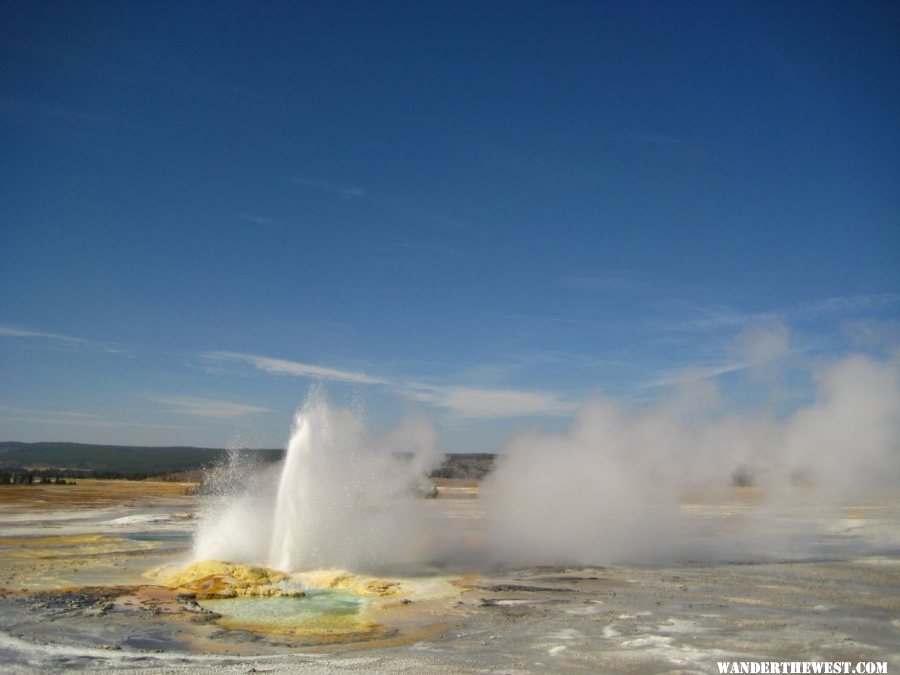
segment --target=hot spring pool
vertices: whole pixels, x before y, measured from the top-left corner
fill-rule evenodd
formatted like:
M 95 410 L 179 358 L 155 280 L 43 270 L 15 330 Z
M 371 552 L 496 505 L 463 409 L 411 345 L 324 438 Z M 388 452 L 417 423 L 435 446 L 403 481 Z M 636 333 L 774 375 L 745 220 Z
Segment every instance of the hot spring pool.
M 239 598 L 203 600 L 198 603 L 204 608 L 222 615 L 220 622 L 226 625 L 257 627 L 261 629 L 304 632 L 309 631 L 335 631 L 356 630 L 364 622 L 371 600 L 344 591 L 312 590 L 302 597 Z

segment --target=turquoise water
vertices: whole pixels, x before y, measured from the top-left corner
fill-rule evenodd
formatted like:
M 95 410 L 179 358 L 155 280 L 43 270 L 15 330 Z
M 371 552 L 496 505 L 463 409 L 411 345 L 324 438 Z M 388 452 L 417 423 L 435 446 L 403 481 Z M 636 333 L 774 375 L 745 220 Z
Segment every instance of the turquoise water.
M 352 618 L 361 614 L 370 603 L 367 599 L 346 592 L 321 590 L 322 591 L 308 591 L 306 597 L 242 598 L 203 600 L 198 603 L 205 609 L 221 614 L 225 618 L 235 622 L 251 624 L 265 624 L 280 627 L 297 627 L 324 620 L 340 618 Z

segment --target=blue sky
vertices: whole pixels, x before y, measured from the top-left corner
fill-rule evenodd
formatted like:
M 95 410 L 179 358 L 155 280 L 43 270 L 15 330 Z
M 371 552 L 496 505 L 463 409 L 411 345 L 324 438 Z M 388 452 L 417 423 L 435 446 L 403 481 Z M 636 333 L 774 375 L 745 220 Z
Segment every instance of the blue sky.
M 716 380 L 738 404 L 759 405 L 744 377 L 770 341 L 793 367 L 861 350 L 883 356 L 898 348 L 900 301 L 900 11 L 896 3 L 541 3 L 515 2 L 342 3 L 4 2 L 0 34 L 0 439 L 169 444 L 280 446 L 311 383 L 322 381 L 333 400 L 361 408 L 376 428 L 388 427 L 409 410 L 422 409 L 436 419 L 446 451 L 496 450 L 516 428 L 564 426 L 581 403 L 600 393 L 641 405 L 687 380 Z

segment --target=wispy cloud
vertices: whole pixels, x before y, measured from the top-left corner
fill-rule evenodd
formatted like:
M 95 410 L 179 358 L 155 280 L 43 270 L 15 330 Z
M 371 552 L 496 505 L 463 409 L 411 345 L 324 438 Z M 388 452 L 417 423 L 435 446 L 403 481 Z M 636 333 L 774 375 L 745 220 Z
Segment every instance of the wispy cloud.
M 589 292 L 610 292 L 635 290 L 643 286 L 638 280 L 634 274 L 627 272 L 606 272 L 608 273 L 565 277 L 559 281 L 563 286 Z
M 203 353 L 204 358 L 215 360 L 243 362 L 263 371 L 274 374 L 342 382 L 346 382 L 362 384 L 388 384 L 387 380 L 359 372 L 348 371 L 311 364 L 250 354 L 221 351 Z
M 843 329 L 855 343 L 867 349 L 880 349 L 886 347 L 896 350 L 900 342 L 900 321 L 894 320 L 856 319 L 844 323 Z
M 719 330 L 739 329 L 752 325 L 793 321 L 843 315 L 860 314 L 888 309 L 900 305 L 900 293 L 881 293 L 877 294 L 836 296 L 802 302 L 787 307 L 777 308 L 767 311 L 749 312 L 722 305 L 708 305 L 687 301 L 669 303 L 681 317 L 677 320 L 658 324 L 659 328 L 680 332 L 701 332 Z
M 750 327 L 739 334 L 724 350 L 733 356 L 730 360 L 709 365 L 692 365 L 677 369 L 670 370 L 637 387 L 639 389 L 678 386 L 719 377 L 726 374 L 749 369 L 762 370 L 786 359 L 792 354 L 805 349 L 791 348 L 791 330 L 783 323 L 772 323 L 765 326 Z
M 564 399 L 557 394 L 548 392 L 539 392 L 510 389 L 487 389 L 471 387 L 441 387 L 418 383 L 409 383 L 406 388 L 407 395 L 414 399 L 448 411 L 457 419 L 479 419 L 508 418 L 530 416 L 569 416 L 576 411 L 578 404 Z
M 0 96 L 0 115 L 18 124 L 31 126 L 38 125 L 50 125 L 57 126 L 60 122 L 77 124 L 106 125 L 113 123 L 113 119 L 107 116 L 93 111 L 50 105 L 37 104 L 25 99 L 5 96 Z
M 234 418 L 271 411 L 270 409 L 252 405 L 219 400 L 196 397 L 178 396 L 161 396 L 157 397 L 149 397 L 150 400 L 166 405 L 172 412 L 199 417 L 222 418 Z
M 344 185 L 324 180 L 318 180 L 302 178 L 294 178 L 293 183 L 301 186 L 334 193 L 347 198 L 360 198 L 366 196 L 366 192 L 360 188 L 353 185 Z
M 292 178 L 294 184 L 335 194 L 347 199 L 365 199 L 368 204 L 390 211 L 398 216 L 421 223 L 427 223 L 440 229 L 461 230 L 466 232 L 469 237 L 483 238 L 484 234 L 481 228 L 473 227 L 455 218 L 436 212 L 429 208 L 417 204 L 415 200 L 407 197 L 376 192 L 368 189 L 364 190 L 352 184 L 342 184 L 329 181 L 303 178 Z M 429 250 L 440 253 L 461 254 L 459 247 L 437 244 L 433 241 L 426 242 L 419 238 L 412 239 L 404 237 L 398 237 L 389 242 L 381 242 L 379 246 L 388 246 L 394 248 L 412 248 Z
M 693 148 L 695 145 L 694 141 L 679 137 L 660 134 L 654 134 L 639 133 L 635 134 L 630 134 L 621 136 L 621 140 L 634 143 L 655 146 L 660 146 L 676 148 Z
M 726 374 L 748 369 L 758 364 L 748 361 L 735 362 L 704 366 L 691 366 L 666 372 L 642 384 L 636 386 L 637 390 L 680 386 L 694 382 L 717 378 Z
M 6 325 L 0 324 L 0 336 L 24 338 L 37 338 L 57 341 L 74 345 L 78 344 L 83 345 L 89 344 L 89 341 L 81 338 L 60 334 L 27 330 Z
M 401 395 L 424 404 L 447 412 L 457 419 L 479 419 L 508 418 L 526 416 L 568 416 L 577 409 L 577 403 L 570 401 L 555 393 L 499 388 L 484 388 L 460 386 L 442 386 L 419 382 L 403 382 L 356 372 L 250 354 L 217 351 L 203 354 L 203 358 L 224 361 L 234 361 L 248 364 L 261 371 L 273 374 L 358 384 L 380 385 Z
M 115 348 L 105 344 L 69 335 L 24 329 L 0 323 L 0 337 L 32 339 L 41 340 L 59 347 L 78 348 L 101 351 L 106 353 L 122 355 L 131 358 L 134 356 L 128 351 L 120 348 Z
M 783 320 L 783 314 L 778 312 L 749 312 L 737 310 L 723 305 L 707 305 L 690 302 L 671 303 L 678 313 L 680 318 L 669 321 L 652 322 L 659 328 L 675 332 L 703 332 L 740 329 L 752 325 L 771 322 L 777 322 Z
M 0 413 L 4 414 L 33 415 L 51 415 L 56 417 L 72 419 L 98 419 L 100 416 L 94 413 L 81 412 L 77 411 L 69 411 L 51 410 L 28 408 L 19 407 L 0 404 Z
M 238 214 L 239 218 L 252 224 L 268 226 L 273 225 L 272 221 L 268 218 L 257 215 L 250 213 L 244 212 Z
M 794 311 L 800 316 L 811 317 L 826 315 L 880 310 L 900 304 L 900 293 L 881 293 L 877 294 L 837 296 L 799 304 Z
M 23 408 L 11 406 L 0 405 L 0 418 L 6 421 L 28 422 L 44 425 L 82 427 L 100 429 L 131 428 L 179 429 L 196 429 L 197 427 L 188 426 L 115 420 L 93 413 Z

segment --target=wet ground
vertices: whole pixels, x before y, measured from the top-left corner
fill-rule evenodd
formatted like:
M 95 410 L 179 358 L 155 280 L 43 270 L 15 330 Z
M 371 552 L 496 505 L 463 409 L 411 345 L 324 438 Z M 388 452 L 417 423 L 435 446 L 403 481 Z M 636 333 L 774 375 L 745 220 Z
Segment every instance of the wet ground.
M 12 486 L 0 488 L 0 644 L 2 671 L 50 672 L 74 668 L 179 672 L 643 672 L 717 672 L 716 660 L 888 661 L 889 673 L 900 667 L 900 501 L 845 506 L 825 517 L 793 510 L 765 517 L 786 532 L 776 556 L 752 563 L 745 556 L 713 563 L 681 559 L 678 564 L 476 569 L 435 567 L 382 579 L 331 572 L 288 579 L 270 578 L 280 589 L 308 591 L 281 597 L 214 597 L 227 585 L 203 583 L 171 587 L 145 573 L 166 564 L 184 564 L 199 499 L 183 484 L 83 481 L 75 486 Z M 759 507 L 744 494 L 718 504 L 689 503 L 682 507 L 698 538 L 725 538 L 737 519 Z M 477 546 L 481 513 L 473 491 L 422 502 L 436 523 L 462 523 L 463 538 Z M 791 537 L 805 532 L 803 549 L 790 552 Z M 793 528 L 800 518 L 810 527 Z

